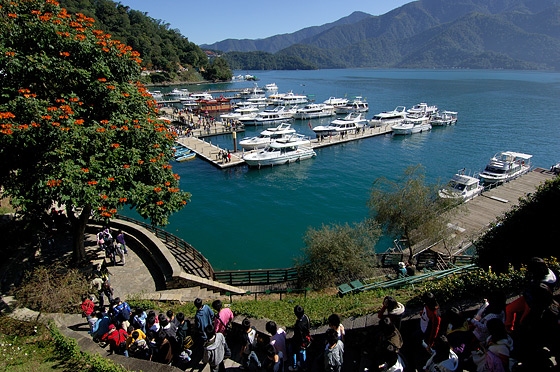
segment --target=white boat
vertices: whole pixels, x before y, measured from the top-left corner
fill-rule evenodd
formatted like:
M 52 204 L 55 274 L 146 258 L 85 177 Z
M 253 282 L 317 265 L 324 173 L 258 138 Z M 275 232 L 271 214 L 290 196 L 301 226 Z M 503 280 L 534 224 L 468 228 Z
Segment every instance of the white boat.
M 312 128 L 318 138 L 333 135 L 344 134 L 355 131 L 359 130 L 365 127 L 367 121 L 362 113 L 349 113 L 346 117 L 333 120 L 329 125 L 319 126 Z
M 287 123 L 282 123 L 278 126 L 273 128 L 269 128 L 261 132 L 259 136 L 246 138 L 240 141 L 239 144 L 244 150 L 251 150 L 263 148 L 270 144 L 273 141 L 286 137 L 295 133 L 295 129 L 291 128 L 291 124 Z
M 270 83 L 265 85 L 265 90 L 270 91 L 277 91 L 278 89 L 277 85 L 274 83 Z
M 480 183 L 480 179 L 476 177 L 465 174 L 465 169 L 462 169 L 453 176 L 447 187 L 438 192 L 440 197 L 445 198 L 454 198 L 459 199 L 464 202 L 470 200 L 479 195 L 484 191 L 484 187 Z
M 237 98 L 245 99 L 256 98 L 261 98 L 265 97 L 265 91 L 257 86 L 256 85 L 252 88 L 247 88 L 241 91 L 238 96 Z
M 429 107 L 427 103 L 420 103 L 416 105 L 415 105 L 411 108 L 407 110 L 408 114 L 415 115 L 425 115 L 430 117 L 434 115 L 438 110 L 437 106 L 430 106 Z
M 277 98 L 272 100 L 271 103 L 272 104 L 276 105 L 291 106 L 300 104 L 304 104 L 308 102 L 307 96 L 301 95 L 297 95 L 292 92 L 288 92 L 288 93 L 280 95 L 277 95 Z
M 175 88 L 168 94 L 171 96 L 178 99 L 184 98 L 188 97 L 191 93 L 188 89 L 179 89 Z
M 265 97 L 255 97 L 253 98 L 249 98 L 248 97 L 247 102 L 257 107 L 264 107 L 268 106 L 268 99 Z
M 163 100 L 163 95 L 160 90 L 157 90 L 153 91 L 147 91 L 153 98 L 154 100 L 158 101 Z
M 223 119 L 238 120 L 243 117 L 244 118 L 250 119 L 251 117 L 254 118 L 259 111 L 259 108 L 256 107 L 252 105 L 245 105 L 247 106 L 242 106 L 235 109 L 234 111 L 220 115 L 221 118 Z
M 243 158 L 247 164 L 251 167 L 271 166 L 289 163 L 311 158 L 317 155 L 315 152 L 310 146 L 310 140 L 299 134 L 292 134 L 292 135 L 272 142 L 262 150 L 255 152 L 243 154 Z
M 331 97 L 330 98 L 326 100 L 323 102 L 324 104 L 333 106 L 336 109 L 340 107 L 346 106 L 348 104 L 349 100 L 345 98 L 341 98 Z
M 307 119 L 324 117 L 333 116 L 335 115 L 335 108 L 331 105 L 311 103 L 306 105 L 303 107 L 297 109 L 294 115 L 294 119 Z
M 263 111 L 257 113 L 254 118 L 241 118 L 237 119 L 245 125 L 257 125 L 278 124 L 293 119 L 294 111 L 290 110 L 286 110 L 285 106 L 279 106 L 273 109 L 266 109 Z
M 180 100 L 182 103 L 184 107 L 193 109 L 197 107 L 198 105 L 198 101 L 203 100 L 210 100 L 214 99 L 212 95 L 210 93 L 206 92 L 198 92 L 194 93 L 191 93 L 189 96 L 185 97 L 181 97 Z
M 492 157 L 482 173 L 480 173 L 480 177 L 483 183 L 487 184 L 507 182 L 520 176 L 526 173 L 530 170 L 531 166 L 530 160 L 533 155 L 515 152 L 507 151 L 497 153 Z
M 431 124 L 429 123 L 430 117 L 422 114 L 408 114 L 404 120 L 400 123 L 391 126 L 392 131 L 396 135 L 404 135 L 418 133 L 431 130 L 432 128 Z
M 361 96 L 356 96 L 352 102 L 350 102 L 344 106 L 341 106 L 336 109 L 336 113 L 339 114 L 345 114 L 355 112 L 366 112 L 370 109 L 368 103 L 363 100 Z
M 445 126 L 452 125 L 456 124 L 457 120 L 457 112 L 450 111 L 446 111 L 440 112 L 438 111 L 432 116 L 430 120 L 430 124 L 433 126 Z
M 401 123 L 405 118 L 407 113 L 405 106 L 397 106 L 394 110 L 390 111 L 382 112 L 373 116 L 369 123 L 370 127 L 375 127 L 389 125 L 393 125 Z

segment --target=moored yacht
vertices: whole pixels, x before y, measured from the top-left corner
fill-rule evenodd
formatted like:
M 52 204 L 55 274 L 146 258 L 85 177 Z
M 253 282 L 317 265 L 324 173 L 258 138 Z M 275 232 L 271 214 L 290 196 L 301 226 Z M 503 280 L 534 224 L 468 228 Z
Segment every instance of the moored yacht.
M 431 105 L 433 106 L 428 106 L 428 104 L 423 102 L 418 104 L 407 110 L 408 114 L 415 115 L 423 115 L 428 116 L 430 117 L 434 115 L 438 110 L 437 106 Z
M 393 125 L 401 123 L 405 118 L 407 113 L 405 106 L 397 106 L 394 110 L 390 111 L 382 112 L 373 116 L 369 123 L 370 127 L 375 127 L 389 125 Z
M 349 132 L 360 130 L 365 127 L 367 121 L 362 113 L 349 113 L 346 117 L 333 120 L 329 125 L 319 126 L 312 128 L 318 138 L 333 135 L 342 134 L 346 134 Z
M 291 128 L 291 124 L 287 123 L 282 123 L 278 126 L 273 128 L 269 128 L 261 132 L 259 136 L 246 138 L 240 141 L 239 144 L 244 150 L 251 150 L 263 148 L 270 144 L 271 142 L 291 135 L 295 133 L 295 129 Z
M 297 109 L 294 115 L 294 119 L 307 119 L 324 117 L 333 116 L 335 115 L 335 109 L 333 106 L 322 104 L 311 103 L 304 106 L 304 107 Z
M 345 98 L 341 98 L 331 97 L 330 98 L 326 100 L 323 102 L 324 104 L 333 106 L 335 109 L 346 106 L 348 104 L 349 100 Z
M 294 111 L 292 110 L 288 110 L 283 106 L 279 106 L 273 109 L 266 109 L 256 114 L 254 118 L 249 118 L 245 119 L 241 118 L 237 120 L 241 121 L 244 125 L 257 125 L 276 124 L 284 122 L 293 119 Z
M 422 114 L 408 114 L 404 120 L 400 123 L 391 126 L 392 130 L 395 135 L 404 135 L 418 133 L 431 130 L 433 128 L 429 122 L 430 117 Z
M 278 89 L 277 85 L 274 83 L 270 83 L 265 85 L 265 90 L 270 91 L 277 91 Z
M 249 167 L 271 166 L 290 163 L 314 157 L 316 154 L 314 150 L 310 147 L 310 140 L 299 134 L 293 134 L 291 135 L 272 142 L 262 150 L 255 152 L 243 154 L 243 158 Z
M 457 121 L 457 112 L 449 111 L 444 111 L 440 112 L 438 111 L 432 116 L 430 120 L 430 124 L 433 126 L 443 126 L 454 125 Z
M 490 160 L 483 172 L 480 173 L 480 177 L 483 183 L 487 184 L 507 182 L 520 176 L 526 173 L 530 170 L 531 166 L 530 160 L 533 155 L 509 151 L 501 152 L 494 155 Z
M 484 191 L 484 187 L 480 183 L 480 179 L 474 176 L 467 175 L 464 168 L 453 176 L 447 187 L 438 192 L 440 197 L 445 198 L 455 198 L 465 202 L 479 195 Z
M 308 102 L 307 96 L 303 95 L 297 95 L 292 92 L 288 92 L 288 93 L 280 95 L 279 94 L 277 99 L 271 101 L 271 104 L 289 106 L 301 104 L 304 104 Z
M 346 114 L 354 112 L 358 112 L 360 113 L 369 111 L 369 107 L 368 103 L 363 100 L 361 96 L 356 96 L 353 101 L 346 104 L 346 105 L 338 107 L 336 110 L 337 115 L 338 114 Z
M 245 105 L 237 108 L 233 111 L 219 116 L 223 119 L 235 120 L 239 120 L 241 118 L 245 118 L 247 119 L 254 118 L 259 111 L 260 110 L 256 107 L 252 105 Z

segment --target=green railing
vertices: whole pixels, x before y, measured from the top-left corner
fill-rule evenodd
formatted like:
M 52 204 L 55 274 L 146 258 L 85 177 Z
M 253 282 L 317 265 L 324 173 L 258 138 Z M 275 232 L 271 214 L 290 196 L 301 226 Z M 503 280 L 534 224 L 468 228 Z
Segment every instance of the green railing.
M 186 254 L 190 255 L 193 259 L 193 265 L 208 275 L 206 279 L 212 279 L 214 276 L 214 271 L 209 261 L 204 256 L 188 243 L 174 235 L 162 229 L 126 216 L 120 215 L 115 215 L 115 218 L 136 224 L 150 231 L 159 239 L 166 244 L 169 244 L 180 249 L 184 250 Z
M 218 271 L 214 272 L 214 280 L 224 283 L 236 286 L 263 285 L 267 285 L 298 280 L 298 273 L 296 268 L 288 268 L 286 269 L 269 269 L 247 270 L 223 271 Z

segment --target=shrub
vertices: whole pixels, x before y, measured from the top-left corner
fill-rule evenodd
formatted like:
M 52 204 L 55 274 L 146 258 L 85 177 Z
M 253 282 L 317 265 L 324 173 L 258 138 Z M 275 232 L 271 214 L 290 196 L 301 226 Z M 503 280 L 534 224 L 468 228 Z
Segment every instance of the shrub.
M 69 269 L 56 264 L 51 266 L 40 266 L 31 271 L 26 273 L 22 284 L 20 288 L 16 290 L 16 295 L 19 305 L 31 308 L 31 309 L 44 312 L 58 312 L 75 313 L 79 312 L 79 305 L 81 302 L 81 296 L 88 292 L 89 286 L 86 277 L 76 269 Z

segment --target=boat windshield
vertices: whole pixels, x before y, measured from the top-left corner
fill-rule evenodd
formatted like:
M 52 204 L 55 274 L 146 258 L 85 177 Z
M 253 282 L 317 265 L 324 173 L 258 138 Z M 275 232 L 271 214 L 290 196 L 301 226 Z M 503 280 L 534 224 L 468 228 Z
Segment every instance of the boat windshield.
M 501 174 L 503 174 L 507 171 L 504 169 L 496 168 L 491 166 L 487 166 L 485 169 L 485 171 L 492 173 Z
M 453 189 L 462 191 L 464 190 L 466 185 L 464 184 L 458 183 L 454 181 L 452 181 L 449 183 L 449 187 Z

